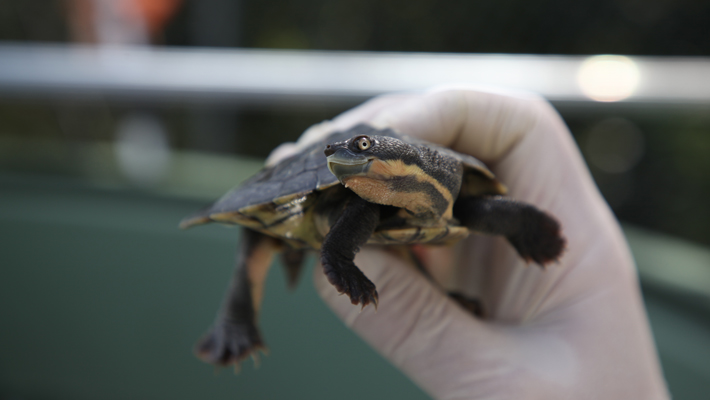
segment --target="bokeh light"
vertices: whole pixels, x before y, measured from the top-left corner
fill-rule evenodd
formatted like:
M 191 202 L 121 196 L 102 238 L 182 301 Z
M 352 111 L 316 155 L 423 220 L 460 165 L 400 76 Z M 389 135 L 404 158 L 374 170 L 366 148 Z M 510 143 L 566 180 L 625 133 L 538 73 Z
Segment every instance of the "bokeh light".
M 127 116 L 119 123 L 116 134 L 115 153 L 120 170 L 132 183 L 142 186 L 152 186 L 164 179 L 169 171 L 170 155 L 167 134 L 159 121 L 152 114 L 142 113 L 136 113 Z
M 594 100 L 604 102 L 611 102 L 624 100 L 633 95 L 639 84 L 641 79 L 640 72 L 634 61 L 629 58 L 624 56 L 608 55 L 601 55 L 591 57 L 584 61 L 579 69 L 577 79 L 582 92 L 588 97 Z
M 607 173 L 623 173 L 628 171 L 636 165 L 644 154 L 645 146 L 643 134 L 635 124 L 627 119 L 615 117 L 606 119 L 596 124 L 589 132 L 584 145 L 588 161 L 594 166 Z

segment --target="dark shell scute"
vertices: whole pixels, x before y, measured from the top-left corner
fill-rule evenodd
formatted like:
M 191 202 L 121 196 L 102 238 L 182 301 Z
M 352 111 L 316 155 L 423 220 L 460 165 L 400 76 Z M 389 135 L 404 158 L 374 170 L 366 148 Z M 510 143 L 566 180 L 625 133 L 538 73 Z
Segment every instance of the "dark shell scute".
M 215 213 L 235 211 L 252 206 L 271 202 L 281 197 L 307 192 L 331 186 L 337 182 L 337 178 L 328 170 L 325 155 L 323 151 L 327 143 L 348 138 L 348 133 L 340 133 L 328 137 L 309 146 L 302 152 L 286 159 L 273 166 L 266 167 L 241 185 L 226 194 L 212 206 L 208 213 Z
M 264 181 L 253 184 L 247 185 L 234 189 L 226 194 L 214 204 L 209 213 L 218 213 L 236 211 L 249 206 L 269 202 L 280 195 L 282 182 L 276 181 Z
M 303 165 L 305 170 L 313 170 L 317 169 L 323 165 L 324 161 L 325 155 L 321 149 L 314 149 L 308 153 L 304 160 Z M 323 147 L 325 146 L 320 146 Z
M 283 182 L 281 186 L 280 191 L 274 198 L 285 196 L 313 189 L 317 180 L 317 176 L 315 171 L 304 171 Z

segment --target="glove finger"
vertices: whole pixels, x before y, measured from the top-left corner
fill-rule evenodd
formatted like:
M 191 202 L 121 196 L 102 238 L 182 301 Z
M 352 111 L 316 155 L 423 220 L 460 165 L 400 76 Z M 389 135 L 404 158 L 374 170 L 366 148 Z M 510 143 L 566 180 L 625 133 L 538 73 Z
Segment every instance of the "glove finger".
M 315 285 L 321 297 L 344 322 L 374 348 L 428 392 L 435 397 L 457 391 L 457 385 L 461 385 L 460 390 L 471 393 L 471 382 L 480 379 L 482 390 L 491 375 L 489 367 L 503 365 L 514 357 L 511 352 L 510 337 L 503 332 L 503 328 L 488 324 L 477 319 L 454 302 L 413 268 L 394 255 L 381 249 L 368 248 L 358 253 L 355 262 L 376 285 L 379 293 L 379 304 L 377 310 L 369 306 L 361 311 L 360 306 L 353 306 L 347 296 L 341 296 L 317 267 L 314 276 Z

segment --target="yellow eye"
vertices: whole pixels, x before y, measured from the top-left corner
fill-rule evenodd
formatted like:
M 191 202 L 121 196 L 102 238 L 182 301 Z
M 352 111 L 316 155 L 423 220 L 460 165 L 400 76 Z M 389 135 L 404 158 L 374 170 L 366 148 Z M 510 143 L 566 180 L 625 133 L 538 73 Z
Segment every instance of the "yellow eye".
M 369 149 L 371 146 L 371 142 L 369 138 L 367 137 L 361 137 L 357 139 L 357 144 L 358 148 L 362 151 Z

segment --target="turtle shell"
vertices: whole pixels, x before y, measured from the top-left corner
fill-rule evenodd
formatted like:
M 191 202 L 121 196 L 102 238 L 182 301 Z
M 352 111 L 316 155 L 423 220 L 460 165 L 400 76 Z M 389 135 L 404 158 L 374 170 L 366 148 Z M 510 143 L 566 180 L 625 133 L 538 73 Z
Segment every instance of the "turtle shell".
M 506 189 L 480 161 L 471 156 L 400 134 L 390 129 L 378 130 L 366 125 L 359 125 L 344 132 L 336 132 L 309 146 L 300 153 L 285 159 L 274 165 L 265 167 L 238 187 L 228 192 L 213 204 L 184 219 L 179 226 L 186 228 L 210 222 L 216 222 L 241 225 L 287 241 L 294 247 L 304 247 L 319 248 L 327 229 L 319 226 L 318 218 L 323 202 L 317 199 L 325 192 L 347 191 L 328 168 L 324 149 L 327 144 L 346 140 L 354 136 L 366 134 L 394 137 L 411 144 L 429 147 L 460 160 L 464 167 L 464 175 L 460 195 L 505 194 Z M 458 240 L 468 235 L 468 230 L 464 227 L 452 224 L 444 227 L 405 227 L 377 229 L 367 243 L 384 244 L 439 243 Z M 329 197 L 337 201 L 338 195 L 329 193 Z

